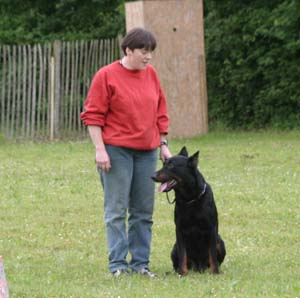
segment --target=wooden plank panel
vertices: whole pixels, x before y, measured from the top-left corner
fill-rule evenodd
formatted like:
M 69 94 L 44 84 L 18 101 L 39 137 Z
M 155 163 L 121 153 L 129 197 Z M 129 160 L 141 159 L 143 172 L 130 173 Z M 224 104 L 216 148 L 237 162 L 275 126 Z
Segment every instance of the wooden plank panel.
M 31 126 L 30 125 L 31 107 L 31 103 L 32 85 L 32 50 L 30 45 L 27 46 L 28 54 L 28 66 L 27 71 L 28 75 L 27 86 L 27 101 L 26 120 L 26 137 L 29 137 L 30 135 L 30 130 Z
M 16 130 L 15 135 L 18 136 L 19 136 L 20 132 L 21 120 L 21 112 L 22 84 L 22 47 L 20 46 L 18 46 L 17 63 L 17 88 L 16 86 L 17 92 L 16 99 L 17 103 L 16 110 Z
M 23 138 L 26 134 L 26 108 L 27 90 L 27 51 L 27 47 L 25 46 L 23 46 L 23 87 L 22 96 L 22 124 L 21 135 Z
M 12 74 L 12 65 L 11 56 L 12 56 L 11 52 L 11 48 L 10 46 L 6 46 L 7 50 L 7 85 L 6 108 L 6 133 L 9 137 L 10 133 L 10 129 L 11 107 L 11 94 L 12 84 L 11 80 Z
M 38 88 L 37 99 L 37 110 L 36 129 L 38 134 L 40 135 L 41 133 L 41 120 L 42 112 L 41 108 L 42 96 L 43 76 L 44 72 L 43 71 L 44 66 L 43 62 L 42 49 L 40 44 L 37 45 L 38 57 L 38 80 L 37 84 Z
M 54 44 L 54 48 L 55 68 L 55 82 L 54 107 L 54 120 L 53 118 L 54 124 L 54 138 L 59 137 L 59 117 L 60 97 L 60 87 L 61 89 L 60 80 L 60 74 L 61 68 L 60 70 L 61 60 L 61 41 L 55 41 Z
M 35 134 L 35 124 L 36 106 L 36 84 L 37 66 L 37 47 L 35 44 L 32 49 L 33 61 L 32 68 L 32 83 L 31 87 L 32 91 L 31 96 L 31 103 L 32 101 L 31 108 L 31 138 L 33 138 Z
M 14 44 L 12 47 L 12 66 L 11 68 L 12 72 L 11 76 L 12 78 L 12 82 L 11 89 L 12 87 L 11 98 L 11 106 L 12 104 L 11 111 L 10 120 L 11 120 L 9 136 L 12 138 L 16 130 L 15 126 L 16 108 L 16 90 L 17 88 L 15 87 L 17 83 L 16 76 L 16 47 Z
M 6 90 L 5 86 L 6 80 L 6 67 L 7 69 L 6 60 L 6 47 L 4 46 L 2 46 L 2 70 L 1 89 L 1 130 L 4 134 L 5 127 L 5 123 L 6 107 L 5 97 L 6 95 Z
M 77 87 L 76 92 L 78 96 L 77 109 L 77 121 L 78 131 L 81 131 L 82 129 L 82 123 L 80 118 L 80 114 L 82 110 L 82 95 L 81 90 L 82 80 L 82 76 L 83 58 L 83 53 L 84 45 L 82 41 L 80 43 L 79 53 L 78 70 Z

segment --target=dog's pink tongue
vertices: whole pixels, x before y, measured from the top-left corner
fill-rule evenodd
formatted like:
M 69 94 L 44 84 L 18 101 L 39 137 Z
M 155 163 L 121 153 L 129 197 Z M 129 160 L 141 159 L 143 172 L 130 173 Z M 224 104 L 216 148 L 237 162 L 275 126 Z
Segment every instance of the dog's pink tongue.
M 167 190 L 168 183 L 166 182 L 162 184 L 161 184 L 158 189 L 159 194 L 160 193 L 164 191 L 166 188 Z

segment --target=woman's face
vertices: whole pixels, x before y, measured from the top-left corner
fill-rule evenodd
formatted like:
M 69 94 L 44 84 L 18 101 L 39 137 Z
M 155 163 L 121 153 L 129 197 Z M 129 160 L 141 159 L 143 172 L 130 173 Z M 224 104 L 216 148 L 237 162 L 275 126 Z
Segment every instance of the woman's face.
M 128 48 L 127 47 L 126 52 L 127 54 L 129 67 L 132 69 L 140 70 L 145 69 L 152 57 L 152 53 L 150 50 L 142 49 L 137 49 L 131 50 Z

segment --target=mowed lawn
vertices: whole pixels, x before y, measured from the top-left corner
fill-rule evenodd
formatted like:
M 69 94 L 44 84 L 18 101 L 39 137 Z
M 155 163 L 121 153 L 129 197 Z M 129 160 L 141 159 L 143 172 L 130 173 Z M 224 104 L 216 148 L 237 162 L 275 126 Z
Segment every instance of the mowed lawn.
M 175 237 L 173 218 L 173 206 L 168 203 L 165 194 L 156 195 L 151 260 L 151 269 L 160 276 L 156 281 L 135 275 L 114 280 L 108 272 L 106 241 L 103 219 L 103 194 L 95 167 L 93 147 L 89 140 L 78 142 L 34 143 L 17 144 L 1 142 L 0 147 L 0 253 L 3 257 L 11 297 L 41 297 L 119 298 L 128 297 L 229 297 L 300 297 L 300 132 L 269 132 L 211 132 L 207 135 L 191 139 L 177 139 L 170 142 L 171 151 L 175 154 L 186 144 L 190 154 L 200 149 L 200 161 L 199 168 L 213 189 L 219 214 L 219 230 L 226 243 L 227 255 L 221 267 L 222 274 L 214 276 L 207 272 L 203 274 L 192 272 L 185 278 L 179 278 L 172 270 L 170 253 Z

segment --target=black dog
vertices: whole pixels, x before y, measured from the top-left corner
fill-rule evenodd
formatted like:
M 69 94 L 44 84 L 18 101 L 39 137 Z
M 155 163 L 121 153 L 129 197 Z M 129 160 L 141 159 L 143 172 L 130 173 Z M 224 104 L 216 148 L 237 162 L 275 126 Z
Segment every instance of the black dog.
M 219 266 L 223 261 L 226 254 L 225 245 L 218 232 L 218 215 L 211 187 L 204 179 L 203 175 L 197 170 L 199 151 L 189 158 L 186 148 L 183 147 L 179 154 L 168 159 L 164 164 L 163 168 L 156 172 L 152 178 L 156 182 L 162 183 L 160 187 L 160 192 L 168 192 L 173 189 L 175 192 L 175 211 L 176 241 L 171 254 L 174 269 L 181 275 L 187 275 L 188 269 L 192 269 L 202 272 L 209 267 L 211 272 L 215 274 L 219 273 Z

